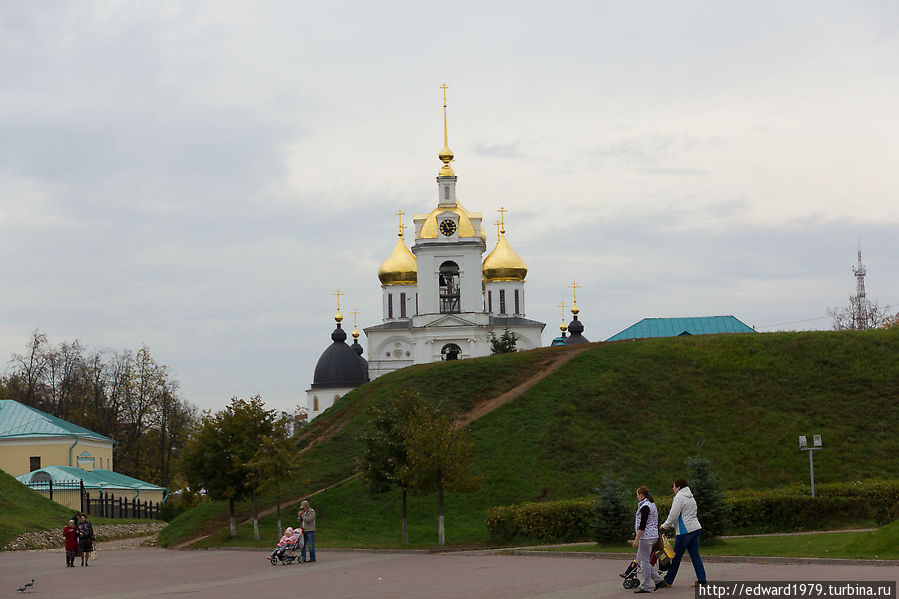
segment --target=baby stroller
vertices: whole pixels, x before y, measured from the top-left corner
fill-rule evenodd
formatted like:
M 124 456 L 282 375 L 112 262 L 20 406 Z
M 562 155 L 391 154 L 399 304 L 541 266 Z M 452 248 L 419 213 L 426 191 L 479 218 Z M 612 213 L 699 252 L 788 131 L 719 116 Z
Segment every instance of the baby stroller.
M 305 561 L 301 553 L 304 546 L 304 542 L 302 530 L 297 529 L 294 541 L 279 548 L 271 555 L 270 560 L 271 565 L 276 566 L 279 562 L 283 565 L 290 565 L 295 561 L 299 564 Z
M 657 566 L 660 571 L 664 572 L 668 570 L 672 559 L 674 555 L 674 552 L 669 539 L 663 535 L 660 535 L 659 540 L 653 548 L 650 561 L 651 566 Z M 624 580 L 622 584 L 625 589 L 631 589 L 640 586 L 639 569 L 636 559 L 634 559 L 623 573 L 619 574 Z

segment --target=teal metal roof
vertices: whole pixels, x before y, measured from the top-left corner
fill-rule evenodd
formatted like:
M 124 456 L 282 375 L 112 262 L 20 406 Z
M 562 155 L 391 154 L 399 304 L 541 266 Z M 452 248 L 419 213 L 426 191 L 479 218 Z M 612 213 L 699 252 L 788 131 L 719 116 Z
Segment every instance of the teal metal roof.
M 114 443 L 112 439 L 13 400 L 0 400 L 0 439 L 7 438 L 40 438 L 57 436 L 62 437 L 82 437 Z
M 21 482 L 28 484 L 34 475 L 43 472 L 50 476 L 53 482 L 72 481 L 83 480 L 86 488 L 91 489 L 117 489 L 164 490 L 164 488 L 123 474 L 103 469 L 96 469 L 89 471 L 77 467 L 67 466 L 45 466 L 47 467 L 15 477 Z
M 751 333 L 756 331 L 731 315 L 726 316 L 669 318 L 645 318 L 606 340 L 615 341 L 631 339 L 670 337 L 685 335 L 701 335 L 731 333 Z

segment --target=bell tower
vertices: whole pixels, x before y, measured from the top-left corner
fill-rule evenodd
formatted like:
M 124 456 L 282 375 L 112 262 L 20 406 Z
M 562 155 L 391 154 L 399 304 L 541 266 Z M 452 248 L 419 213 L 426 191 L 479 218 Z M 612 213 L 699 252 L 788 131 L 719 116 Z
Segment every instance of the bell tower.
M 448 145 L 446 90 L 447 86 L 443 84 L 444 144 L 438 155 L 439 160 L 443 163 L 436 177 L 438 195 L 436 207 L 428 214 L 414 215 L 415 231 L 415 243 L 411 248 L 418 265 L 418 290 L 419 304 L 417 313 L 413 320 L 413 327 L 427 326 L 445 319 L 445 315 L 458 315 L 461 320 L 471 324 L 486 325 L 488 320 L 484 308 L 480 258 L 486 248 L 484 234 L 481 229 L 481 214 L 467 211 L 458 200 L 456 193 L 457 177 L 451 165 L 454 155 Z

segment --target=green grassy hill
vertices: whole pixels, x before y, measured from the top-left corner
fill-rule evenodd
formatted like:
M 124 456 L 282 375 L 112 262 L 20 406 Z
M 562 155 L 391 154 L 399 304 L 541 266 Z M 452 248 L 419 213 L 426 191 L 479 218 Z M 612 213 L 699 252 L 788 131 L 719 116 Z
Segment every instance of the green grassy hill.
M 684 459 L 698 455 L 710 459 L 728 488 L 766 488 L 809 479 L 808 457 L 798 450 L 798 435 L 822 434 L 825 447 L 815 455 L 815 482 L 838 482 L 872 477 L 899 478 L 899 434 L 899 329 L 858 332 L 810 332 L 683 337 L 589 345 L 572 348 L 546 348 L 518 354 L 411 367 L 380 378 L 348 394 L 304 431 L 300 440 L 302 473 L 294 491 L 298 498 L 353 476 L 360 447 L 357 437 L 366 425 L 366 406 L 382 402 L 409 385 L 429 400 L 442 400 L 460 415 L 472 411 L 551 366 L 561 355 L 574 357 L 509 403 L 473 421 L 468 427 L 476 441 L 478 473 L 484 478 L 480 490 L 467 495 L 447 495 L 447 542 L 469 545 L 488 542 L 483 516 L 487 507 L 528 501 L 586 496 L 607 472 L 622 477 L 630 487 L 644 484 L 665 495 L 672 479 L 685 475 Z M 357 477 L 313 497 L 319 516 L 319 545 L 397 546 L 400 536 L 398 493 L 370 497 Z M 223 511 L 205 507 L 210 518 L 176 521 L 163 539 L 170 544 L 204 531 L 213 533 L 207 544 L 229 544 L 221 518 Z M 436 541 L 436 499 L 428 496 L 410 500 L 410 542 L 422 547 Z M 265 519 L 262 528 L 267 544 L 275 536 L 272 518 Z M 245 526 L 236 542 L 245 545 L 250 534 Z M 241 505 L 241 515 L 249 517 L 249 506 Z M 291 511 L 284 525 L 294 523 Z
M 0 471 L 0 547 L 4 547 L 20 535 L 31 530 L 38 529 L 62 528 L 73 515 L 73 511 L 33 491 L 5 472 Z

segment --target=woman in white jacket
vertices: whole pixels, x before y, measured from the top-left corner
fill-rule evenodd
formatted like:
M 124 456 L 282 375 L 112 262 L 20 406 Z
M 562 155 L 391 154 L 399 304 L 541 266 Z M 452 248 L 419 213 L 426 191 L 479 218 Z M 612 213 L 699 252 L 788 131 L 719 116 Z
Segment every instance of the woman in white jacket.
M 701 534 L 701 526 L 697 516 L 697 505 L 685 479 L 676 479 L 673 484 L 674 497 L 668 517 L 660 528 L 665 529 L 671 529 L 676 527 L 675 555 L 664 578 L 665 585 L 670 586 L 676 577 L 681 560 L 685 551 L 689 553 L 697 579 L 693 586 L 707 583 L 706 575 L 699 551 L 699 541 Z

